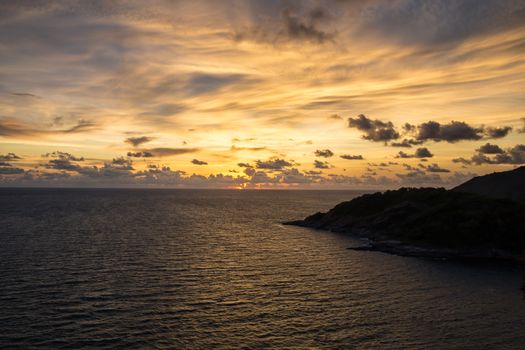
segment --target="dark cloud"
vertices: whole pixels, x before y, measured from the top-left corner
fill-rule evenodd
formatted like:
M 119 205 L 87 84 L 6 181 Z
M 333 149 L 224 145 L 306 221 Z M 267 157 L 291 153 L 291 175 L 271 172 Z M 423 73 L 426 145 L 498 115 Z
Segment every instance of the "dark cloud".
M 56 131 L 54 132 L 69 133 L 74 133 L 90 131 L 97 129 L 98 129 L 98 125 L 94 122 L 81 119 L 77 123 L 77 124 L 67 129 L 65 129 L 60 131 Z
M 488 139 L 505 137 L 513 128 L 509 126 L 497 127 L 474 127 L 464 122 L 454 121 L 447 124 L 441 124 L 435 121 L 430 121 L 417 126 L 416 134 L 416 141 L 422 142 L 432 140 L 437 142 L 444 141 L 451 143 L 467 140 L 479 140 L 483 138 L 488 138 Z
M 315 160 L 314 163 L 314 167 L 318 169 L 326 169 L 330 168 L 330 164 L 328 162 L 318 161 L 320 160 Z
M 325 32 L 316 27 L 317 22 L 327 17 L 326 13 L 323 9 L 319 8 L 313 10 L 304 18 L 292 13 L 292 11 L 288 10 L 283 13 L 283 18 L 285 30 L 289 38 L 296 40 L 303 40 L 321 43 L 334 38 L 334 34 Z
M 190 162 L 193 164 L 198 165 L 208 165 L 208 163 L 207 162 L 196 159 L 194 159 Z
M 320 7 L 311 9 L 308 11 L 299 11 L 295 8 L 287 7 L 281 10 L 279 19 L 268 22 L 264 22 L 249 28 L 245 28 L 236 32 L 232 37 L 237 41 L 250 40 L 258 42 L 275 44 L 293 42 L 310 42 L 320 44 L 334 40 L 336 34 L 322 29 L 322 23 L 327 21 L 331 16 L 325 9 Z
M 412 139 L 403 139 L 403 141 L 399 142 L 394 142 L 390 143 L 390 146 L 395 147 L 401 147 L 410 148 L 415 145 L 421 145 L 424 141 Z
M 151 141 L 155 138 L 152 137 L 147 136 L 143 136 L 139 137 L 129 137 L 124 141 L 136 147 L 144 143 L 146 143 Z
M 22 159 L 22 158 L 16 155 L 15 153 L 10 152 L 2 156 L 0 153 L 0 161 L 14 161 Z
M 378 120 L 374 120 L 367 118 L 365 115 L 361 114 L 356 118 L 348 118 L 348 126 L 351 128 L 355 128 L 363 132 L 364 132 L 363 138 L 370 141 L 379 142 L 385 142 L 400 138 L 399 134 L 396 130 L 392 122 L 385 122 Z
M 346 160 L 362 160 L 364 159 L 362 155 L 354 155 L 344 154 L 339 157 Z
M 197 148 L 170 148 L 163 147 L 159 148 L 143 149 L 141 151 L 142 153 L 146 152 L 156 157 L 164 157 L 178 155 L 198 152 L 200 150 Z
M 243 162 L 236 164 L 240 167 L 244 167 L 249 168 L 253 167 L 248 163 L 244 163 Z
M 427 1 L 411 0 L 401 1 L 382 1 L 378 7 L 376 2 L 368 2 L 366 8 L 362 9 L 366 14 L 359 23 L 359 33 L 365 36 L 369 35 L 384 40 L 392 40 L 400 42 L 400 44 L 427 47 L 433 47 L 454 46 L 467 39 L 492 33 L 506 31 L 519 26 L 524 26 L 525 20 L 525 2 L 521 0 L 513 1 L 489 0 L 462 0 L 458 1 L 438 0 Z
M 247 175 L 249 176 L 253 176 L 256 172 L 256 170 L 254 168 L 250 167 L 246 167 L 243 172 Z
M 478 149 L 476 151 L 480 153 L 487 154 L 500 154 L 505 152 L 504 150 L 497 145 L 488 143 L 485 144 Z
M 423 147 L 424 148 L 418 148 L 414 154 L 408 154 L 404 152 L 400 151 L 396 157 L 397 158 L 429 158 L 433 157 L 433 155 L 427 148 Z
M 84 157 L 78 157 L 66 152 L 57 151 L 53 152 L 42 155 L 42 157 L 47 158 L 55 158 L 61 160 L 74 161 L 78 162 L 80 161 L 84 161 Z
M 397 158 L 432 158 L 434 155 L 425 147 L 421 147 L 423 148 L 418 148 L 414 154 L 408 154 L 402 151 L 400 151 L 396 157 Z
M 0 155 L 0 175 L 12 175 L 21 174 L 25 171 L 21 168 L 13 167 L 12 164 L 8 163 L 8 161 L 17 161 L 21 159 L 23 159 L 15 154 L 16 153 L 9 152 L 9 153 L 2 155 Z
M 450 170 L 442 168 L 437 164 L 435 163 L 433 164 L 429 164 L 427 167 L 423 166 L 428 172 L 437 173 L 449 173 L 450 171 Z
M 232 152 L 243 151 L 256 151 L 254 152 L 261 151 L 265 151 L 269 149 L 266 147 L 239 147 L 232 145 L 230 149 Z
M 433 154 L 426 148 L 418 148 L 415 153 L 415 157 L 418 158 L 428 158 L 433 157 Z
M 16 120 L 8 118 L 0 119 L 0 136 L 9 137 L 45 136 L 47 135 L 70 134 L 92 131 L 98 129 L 98 125 L 93 122 L 81 119 L 74 125 L 66 129 L 50 130 L 39 128 L 35 126 L 26 124 Z
M 441 184 L 444 180 L 437 174 L 427 174 L 419 169 L 418 170 L 412 171 L 402 174 L 396 174 L 396 176 L 400 178 L 402 184 L 407 184 L 411 186 L 417 185 L 436 184 Z
M 483 128 L 476 128 L 471 126 L 464 122 L 453 121 L 447 124 L 440 124 L 439 122 L 429 121 L 418 126 L 416 139 L 422 141 L 432 140 L 437 142 L 444 141 L 452 143 L 464 140 L 480 140 L 483 136 Z
M 121 157 L 113 158 L 110 165 L 118 168 L 122 170 L 134 170 L 133 165 L 132 167 L 133 162 L 132 160 L 124 157 L 120 156 Z
M 57 158 L 58 159 L 51 159 L 45 166 L 50 169 L 60 170 L 75 171 L 79 171 L 82 167 L 76 163 L 75 163 L 70 160 Z
M 153 153 L 146 151 L 139 152 L 141 151 L 137 152 L 127 152 L 127 156 L 129 157 L 140 158 L 149 158 L 154 157 Z
M 498 138 L 502 138 L 508 135 L 509 132 L 512 131 L 512 127 L 508 126 L 503 126 L 505 127 L 489 127 L 485 128 L 485 135 L 489 138 L 494 138 L 494 139 Z
M 327 149 L 323 149 L 325 150 L 317 150 L 315 151 L 315 155 L 316 157 L 320 157 L 329 158 L 333 156 L 334 154 L 331 150 Z
M 255 83 L 258 79 L 241 74 L 218 74 L 200 73 L 196 73 L 191 75 L 186 84 L 185 89 L 186 93 L 191 96 L 196 96 L 216 92 L 230 85 L 240 83 L 244 84 L 249 83 Z
M 525 164 L 525 145 L 520 144 L 507 149 L 502 149 L 496 145 L 487 144 L 477 149 L 478 153 L 474 154 L 470 159 L 467 159 L 462 157 L 453 159 L 453 163 L 459 163 L 465 165 L 476 164 L 474 165 L 491 164 L 515 164 L 513 165 Z
M 281 170 L 286 167 L 289 167 L 293 165 L 292 163 L 287 161 L 283 159 L 276 158 L 272 158 L 270 159 L 265 161 L 259 160 L 256 161 L 256 168 L 260 169 Z
M 305 174 L 312 176 L 317 176 L 322 175 L 323 172 L 322 171 L 308 170 L 310 171 L 305 171 Z
M 452 162 L 457 163 L 464 164 L 462 165 L 467 165 L 472 164 L 472 161 L 463 157 L 458 157 L 460 158 L 456 158 L 452 159 Z
M 336 114 L 333 114 L 328 117 L 329 119 L 338 120 L 343 120 L 343 119 L 340 115 Z
M 11 93 L 11 95 L 21 97 L 28 97 L 33 98 L 37 98 L 39 97 L 35 95 L 30 93 L 26 93 L 14 92 L 15 93 Z
M 485 154 L 479 153 L 474 155 L 471 160 L 472 163 L 477 165 L 486 164 L 525 164 L 525 145 L 520 144 L 513 147 L 507 149 L 502 153 L 495 154 L 493 157 L 486 156 Z
M 15 175 L 22 174 L 24 173 L 24 169 L 15 167 L 7 166 L 0 166 L 0 175 Z

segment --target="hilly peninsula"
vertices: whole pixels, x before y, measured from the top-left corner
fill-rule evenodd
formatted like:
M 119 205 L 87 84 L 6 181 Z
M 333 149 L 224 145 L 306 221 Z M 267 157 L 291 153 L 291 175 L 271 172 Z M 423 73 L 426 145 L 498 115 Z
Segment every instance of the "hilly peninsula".
M 471 259 L 502 259 L 507 260 L 522 259 L 525 248 L 525 208 L 523 188 L 525 181 L 525 166 L 512 171 L 497 173 L 473 179 L 451 190 L 440 188 L 403 188 L 396 190 L 367 194 L 339 204 L 324 214 L 320 212 L 301 220 L 286 222 L 287 224 L 345 233 L 364 238 L 367 244 L 349 249 L 380 251 L 407 256 Z

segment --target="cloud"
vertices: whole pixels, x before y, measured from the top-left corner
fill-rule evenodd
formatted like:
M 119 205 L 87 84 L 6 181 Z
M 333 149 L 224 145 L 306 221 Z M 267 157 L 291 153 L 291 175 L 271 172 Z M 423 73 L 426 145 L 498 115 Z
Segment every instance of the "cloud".
M 145 151 L 149 154 L 151 154 L 156 157 L 165 157 L 184 154 L 193 153 L 197 152 L 200 150 L 197 148 L 177 148 L 159 147 L 161 148 L 142 149 L 141 151 L 143 155 Z
M 256 170 L 254 168 L 250 167 L 246 167 L 243 172 L 247 175 L 249 176 L 253 176 L 256 172 Z
M 256 168 L 260 169 L 281 170 L 286 167 L 289 167 L 293 165 L 292 163 L 287 161 L 283 159 L 275 158 L 269 158 L 271 159 L 265 161 L 259 160 L 255 161 L 256 167 Z
M 331 150 L 327 149 L 323 149 L 325 150 L 317 150 L 315 151 L 315 155 L 316 157 L 320 157 L 329 158 L 333 156 L 334 154 Z
M 433 155 L 427 148 L 423 147 L 424 148 L 418 148 L 414 154 L 408 154 L 404 152 L 400 151 L 396 157 L 397 158 L 429 158 L 433 157 Z
M 14 92 L 15 93 L 11 93 L 11 95 L 19 97 L 24 97 L 37 98 L 39 97 L 35 95 L 30 93 L 26 93 Z
M 426 174 L 425 172 L 417 170 L 419 171 L 411 171 L 406 173 L 400 174 L 395 175 L 400 178 L 402 184 L 407 184 L 411 186 L 418 185 L 425 185 L 430 184 L 434 185 L 443 183 L 443 179 L 437 174 Z
M 475 128 L 464 122 L 453 121 L 447 124 L 440 124 L 439 122 L 429 121 L 418 126 L 418 129 L 416 139 L 421 141 L 432 140 L 437 142 L 442 141 L 453 143 L 464 140 L 480 140 L 483 136 L 483 128 Z
M 518 133 L 525 133 L 525 118 L 521 118 L 522 124 L 523 122 L 523 127 L 519 129 L 518 128 Z
M 428 172 L 437 173 L 449 173 L 450 171 L 450 170 L 442 168 L 437 164 L 435 163 L 427 166 L 423 166 Z
M 489 127 L 485 128 L 485 135 L 489 138 L 494 138 L 494 139 L 498 138 L 502 138 L 508 135 L 508 134 L 513 128 L 509 126 L 505 126 L 503 127 Z
M 294 42 L 309 42 L 315 44 L 322 44 L 326 42 L 332 41 L 337 37 L 335 33 L 326 31 L 321 28 L 321 24 L 329 19 L 332 16 L 323 8 L 319 7 L 310 9 L 309 11 L 298 11 L 295 8 L 287 7 L 281 10 L 280 17 L 276 20 L 267 21 L 254 26 L 237 31 L 233 36 L 234 40 L 238 41 L 251 40 L 256 42 L 276 44 Z
M 363 136 L 364 139 L 376 142 L 385 142 L 390 141 L 394 139 L 398 139 L 400 136 L 396 130 L 392 122 L 385 122 L 378 120 L 374 120 L 367 118 L 365 115 L 361 114 L 356 118 L 348 118 L 348 126 L 351 128 L 355 128 L 365 133 Z
M 194 159 L 190 162 L 193 164 L 198 165 L 208 165 L 208 163 L 207 162 L 196 159 Z
M 45 129 L 30 125 L 11 118 L 2 118 L 0 121 L 0 136 L 9 137 L 23 137 L 46 136 L 50 136 L 64 134 L 72 134 L 92 131 L 98 129 L 98 125 L 93 122 L 81 119 L 74 125 L 65 129 Z
M 45 166 L 50 169 L 60 170 L 75 171 L 79 171 L 81 168 L 81 166 L 67 159 L 62 159 L 58 158 L 56 159 L 51 159 Z
M 414 145 L 420 145 L 424 143 L 424 141 L 412 139 L 404 139 L 400 142 L 394 142 L 390 143 L 390 146 L 395 147 L 399 147 L 410 148 Z
M 62 130 L 57 131 L 53 131 L 53 132 L 66 133 L 66 134 L 90 131 L 97 129 L 98 129 L 98 125 L 96 123 L 82 119 L 80 119 L 77 123 L 77 124 L 69 128 Z
M 416 141 L 422 142 L 432 140 L 437 142 L 444 141 L 451 143 L 467 140 L 479 140 L 483 138 L 492 139 L 506 137 L 513 128 L 509 126 L 497 127 L 474 127 L 464 122 L 454 121 L 447 124 L 441 124 L 438 122 L 430 121 L 417 126 Z
M 233 138 L 232 141 L 232 143 L 245 142 L 250 142 L 255 141 L 258 139 L 256 138 Z
M 523 25 L 525 6 L 524 1 L 474 0 L 451 1 L 443 0 L 432 0 L 431 2 L 414 0 L 366 2 L 366 6 L 363 10 L 366 14 L 358 24 L 358 34 L 382 39 L 384 41 L 396 41 L 403 45 L 429 47 L 453 46 L 474 37 L 507 31 Z
M 468 165 L 472 164 L 472 161 L 463 157 L 460 157 L 452 159 L 452 162 L 457 163 L 463 164 L 464 165 Z
M 0 161 L 14 161 L 22 159 L 22 158 L 16 155 L 15 153 L 10 152 L 6 154 L 3 154 L 5 155 L 0 154 Z
M 122 170 L 134 170 L 133 165 L 132 167 L 133 161 L 130 159 L 125 158 L 121 156 L 120 157 L 114 158 L 113 158 L 111 162 L 111 166 L 118 168 Z
M 24 173 L 24 169 L 15 167 L 7 166 L 0 166 L 0 175 L 15 175 L 22 174 Z
M 453 162 L 468 165 L 473 164 L 477 165 L 488 164 L 511 164 L 516 165 L 525 164 L 525 145 L 519 144 L 504 150 L 497 146 L 496 145 L 486 144 L 476 151 L 479 151 L 469 159 L 461 157 L 453 159 Z
M 497 145 L 488 143 L 485 144 L 478 149 L 476 151 L 480 153 L 487 154 L 500 154 L 505 152 L 504 150 Z
M 306 20 L 288 10 L 283 13 L 283 17 L 286 33 L 289 38 L 297 40 L 304 40 L 313 42 L 322 43 L 328 40 L 332 40 L 334 38 L 334 34 L 325 32 L 317 28 L 316 27 L 316 22 L 321 19 L 323 19 L 328 15 L 321 7 L 310 12 L 307 16 Z
M 315 160 L 314 163 L 314 167 L 318 169 L 326 169 L 330 168 L 330 164 L 328 162 L 318 161 L 320 160 Z
M 167 117 L 175 115 L 184 112 L 189 108 L 187 106 L 182 104 L 166 103 L 162 103 L 149 108 L 146 111 L 141 113 L 142 116 L 160 116 Z
M 257 82 L 258 80 L 243 74 L 221 74 L 199 73 L 194 73 L 189 78 L 184 89 L 189 96 L 197 96 L 216 92 L 230 85 L 241 83 L 245 86 L 247 83 L 251 84 Z
M 153 153 L 146 151 L 140 152 L 141 151 L 137 152 L 127 152 L 127 156 L 129 157 L 140 158 L 149 158 L 154 157 Z
M 245 163 L 241 162 L 237 164 L 239 167 L 243 167 L 250 168 L 253 166 L 248 163 Z
M 265 151 L 269 149 L 266 147 L 238 147 L 234 145 L 232 145 L 230 149 L 230 151 L 234 152 L 243 151 L 254 151 L 252 152 Z
M 146 143 L 151 141 L 155 138 L 147 136 L 142 136 L 140 137 L 130 137 L 125 140 L 125 142 L 129 143 L 135 147 L 136 147 L 144 143 Z
M 73 161 L 84 161 L 84 157 L 77 157 L 69 153 L 65 152 L 58 151 L 54 151 L 54 152 L 44 154 L 42 157 L 47 158 L 54 158 L 62 160 Z
M 344 154 L 339 157 L 346 160 L 362 160 L 364 159 L 362 155 L 354 155 Z

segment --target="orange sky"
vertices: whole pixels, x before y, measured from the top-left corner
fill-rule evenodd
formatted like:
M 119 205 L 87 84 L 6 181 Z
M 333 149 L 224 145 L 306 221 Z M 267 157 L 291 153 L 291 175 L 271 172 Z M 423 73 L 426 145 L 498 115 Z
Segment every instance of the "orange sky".
M 525 162 L 525 1 L 423 1 L 407 0 L 385 1 L 206 1 L 131 1 L 3 2 L 0 6 L 0 186 L 117 186 L 263 188 L 389 188 L 426 185 L 451 186 L 478 174 L 510 169 Z

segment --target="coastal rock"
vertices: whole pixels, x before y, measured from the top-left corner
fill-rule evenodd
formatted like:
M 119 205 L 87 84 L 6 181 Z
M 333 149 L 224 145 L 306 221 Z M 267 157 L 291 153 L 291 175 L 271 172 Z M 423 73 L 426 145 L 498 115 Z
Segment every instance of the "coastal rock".
M 350 201 L 341 203 L 326 213 L 317 213 L 302 220 L 288 222 L 284 224 L 294 225 L 346 233 L 370 239 L 370 245 L 356 248 L 360 250 L 374 250 L 409 256 L 422 256 L 438 258 L 509 259 L 520 256 L 525 248 L 525 204 L 506 198 L 494 198 L 480 194 L 467 192 L 462 190 L 446 190 L 442 188 L 402 188 L 398 190 L 363 195 Z M 500 177 L 492 177 L 497 182 Z

